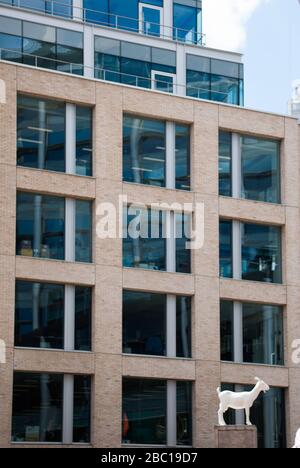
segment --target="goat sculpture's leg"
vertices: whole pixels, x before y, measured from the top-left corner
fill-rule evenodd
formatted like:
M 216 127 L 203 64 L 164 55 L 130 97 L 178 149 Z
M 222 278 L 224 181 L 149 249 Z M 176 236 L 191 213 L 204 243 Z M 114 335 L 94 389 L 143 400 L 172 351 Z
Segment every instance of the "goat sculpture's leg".
M 250 408 L 248 407 L 245 408 L 246 416 L 246 422 L 247 426 L 252 426 L 252 424 L 250 420 Z
M 227 410 L 229 408 L 224 408 L 221 402 L 220 405 L 218 413 L 219 425 L 222 426 L 226 426 L 226 424 L 224 418 L 224 414 Z

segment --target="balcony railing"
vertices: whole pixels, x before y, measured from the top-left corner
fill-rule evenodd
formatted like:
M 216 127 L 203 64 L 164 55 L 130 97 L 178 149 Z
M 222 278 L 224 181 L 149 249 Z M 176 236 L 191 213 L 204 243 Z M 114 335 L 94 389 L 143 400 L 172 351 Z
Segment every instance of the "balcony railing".
M 206 96 L 211 93 L 215 97 L 214 101 L 226 103 L 230 103 L 230 93 L 226 93 L 218 91 L 210 91 L 209 89 L 175 83 L 128 74 L 96 67 L 89 67 L 82 64 L 72 63 L 50 58 L 44 57 L 4 48 L 0 48 L 0 61 L 8 62 L 12 62 L 16 64 L 26 65 L 40 69 L 44 69 L 82 76 L 92 76 L 95 80 L 110 82 L 142 88 L 149 89 L 182 96 L 187 96 L 198 99 L 212 100 Z
M 137 33 L 154 37 L 169 39 L 187 44 L 205 46 L 205 35 L 198 32 L 184 29 L 171 27 L 165 25 L 125 16 L 78 7 L 74 7 L 69 4 L 52 0 L 45 0 L 41 6 L 41 0 L 0 0 L 0 5 L 21 9 L 31 10 L 42 14 L 70 19 L 90 24 L 95 24 L 99 26 Z

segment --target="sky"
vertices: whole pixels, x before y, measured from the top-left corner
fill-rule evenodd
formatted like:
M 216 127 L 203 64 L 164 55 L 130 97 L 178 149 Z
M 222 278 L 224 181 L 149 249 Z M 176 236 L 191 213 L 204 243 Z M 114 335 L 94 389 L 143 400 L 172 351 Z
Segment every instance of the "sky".
M 300 0 L 203 0 L 203 31 L 206 35 L 206 43 L 208 47 L 213 47 L 240 52 L 244 54 L 243 61 L 245 65 L 245 106 L 257 109 L 278 113 L 287 113 L 287 103 L 292 94 L 292 82 L 300 77 Z

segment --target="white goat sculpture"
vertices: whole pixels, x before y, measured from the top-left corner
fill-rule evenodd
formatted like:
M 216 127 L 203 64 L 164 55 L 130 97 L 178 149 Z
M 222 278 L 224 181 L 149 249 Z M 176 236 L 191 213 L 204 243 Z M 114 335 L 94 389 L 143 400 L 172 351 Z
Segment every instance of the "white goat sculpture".
M 217 390 L 220 402 L 220 405 L 218 413 L 219 423 L 220 426 L 226 426 L 224 418 L 224 413 L 226 413 L 229 408 L 236 410 L 240 410 L 244 409 L 246 414 L 246 423 L 248 426 L 252 426 L 250 419 L 250 410 L 261 392 L 267 393 L 270 389 L 270 388 L 265 382 L 260 379 L 256 377 L 255 380 L 258 382 L 251 392 L 243 392 L 237 393 L 229 391 L 225 391 L 221 392 L 219 387 Z

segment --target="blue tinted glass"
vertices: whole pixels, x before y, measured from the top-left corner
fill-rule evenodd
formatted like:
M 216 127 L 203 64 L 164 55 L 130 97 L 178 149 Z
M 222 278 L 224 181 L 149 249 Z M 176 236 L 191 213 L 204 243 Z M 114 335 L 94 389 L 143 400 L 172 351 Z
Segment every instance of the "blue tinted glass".
M 76 173 L 79 175 L 92 176 L 92 157 L 93 153 L 92 134 L 92 109 L 88 107 L 77 106 L 76 109 Z
M 21 37 L 0 33 L 0 40 L 1 58 L 5 60 L 20 62 L 22 61 L 22 39 Z
M 81 262 L 90 263 L 92 260 L 92 204 L 88 201 L 76 200 L 76 228 L 75 251 L 75 257 L 77 262 Z
M 191 273 L 191 250 L 187 248 L 187 241 L 188 243 L 190 238 L 191 224 L 191 215 L 175 214 L 176 220 L 176 273 Z
M 96 78 L 114 82 L 121 82 L 120 67 L 120 57 L 115 56 L 96 52 L 95 55 L 95 76 Z
M 83 3 L 84 13 L 84 17 L 86 21 L 102 25 L 106 25 L 106 26 L 110 24 L 109 17 L 109 0 L 84 0 Z
M 211 87 L 210 78 L 210 74 L 191 70 L 187 70 L 187 95 L 193 97 L 200 99 L 204 99 L 211 100 L 210 85 Z
M 123 126 L 123 180 L 127 182 L 132 182 L 158 186 L 165 186 L 165 164 L 166 160 L 165 137 L 165 123 L 157 120 L 143 119 L 137 117 L 125 116 Z
M 45 12 L 46 10 L 46 5 L 47 1 L 45 0 L 19 0 L 19 3 L 20 7 Z M 15 5 L 17 1 L 18 0 L 14 0 Z
M 220 243 L 219 247 L 220 253 L 220 277 L 231 278 L 233 273 L 232 270 L 232 221 L 220 221 Z
M 173 33 L 173 38 L 176 40 L 182 41 L 190 43 L 197 43 L 197 14 L 198 10 L 192 7 L 181 5 L 175 3 L 173 7 L 173 16 L 174 14 L 173 23 L 174 28 Z
M 15 346 L 24 347 L 64 349 L 64 286 L 60 285 L 17 281 L 16 286 L 15 321 Z
M 190 164 L 190 127 L 187 125 L 176 125 L 175 155 L 176 157 L 176 188 L 182 190 L 190 190 L 191 183 Z
M 18 96 L 17 107 L 17 164 L 20 166 L 51 170 L 61 172 L 65 172 L 65 104 L 60 102 L 37 99 L 24 96 Z
M 246 280 L 267 282 L 268 283 L 282 283 L 281 249 L 281 228 L 267 225 L 251 224 L 246 223 L 242 225 L 242 278 Z
M 82 351 L 90 351 L 91 349 L 92 316 L 92 289 L 85 287 L 81 287 L 77 286 L 79 287 L 75 287 L 75 350 Z
M 138 0 L 128 0 L 124 1 L 116 0 L 110 0 L 109 4 L 110 12 L 110 22 L 112 26 L 121 29 L 132 31 L 139 31 L 138 10 Z
M 23 59 L 23 63 L 30 65 L 36 65 L 43 68 L 56 69 L 56 45 L 52 43 L 49 43 L 33 39 L 23 38 L 23 50 L 24 54 Z
M 219 195 L 228 197 L 232 195 L 231 173 L 232 169 L 232 134 L 228 132 L 222 132 L 222 130 L 219 134 Z
M 134 354 L 166 356 L 166 297 L 165 295 L 140 292 L 126 291 L 123 294 L 123 353 L 130 354 Z
M 121 82 L 130 85 L 146 88 L 151 88 L 151 65 L 147 62 L 121 57 Z
M 239 79 L 233 78 L 229 78 L 224 76 L 216 75 L 211 75 L 211 88 L 212 90 L 211 99 L 215 101 L 229 103 L 227 104 L 232 104 L 239 105 Z
M 160 36 L 160 24 L 161 20 L 160 16 L 160 10 L 154 9 L 150 7 L 143 7 L 142 10 L 142 21 L 143 33 L 148 35 L 155 36 Z
M 48 258 L 60 260 L 64 260 L 65 242 L 65 202 L 64 198 L 48 196 L 43 196 L 35 194 L 18 192 L 17 197 L 17 211 L 16 234 L 16 251 L 18 255 L 33 257 Z
M 74 375 L 74 380 L 73 419 L 73 443 L 86 443 L 90 442 L 91 409 L 91 377 L 84 375 Z
M 56 49 L 57 51 L 57 70 L 78 75 L 83 75 L 83 50 L 78 48 L 65 46 L 58 44 Z
M 166 257 L 165 222 L 165 217 L 162 212 L 147 211 L 140 209 L 132 209 L 133 214 L 128 214 L 124 209 L 124 224 L 125 230 L 123 242 L 123 267 L 129 267 L 156 270 L 166 270 Z
M 173 93 L 174 88 L 173 77 L 165 76 L 167 75 L 162 75 L 158 73 L 156 73 L 155 76 L 155 86 L 157 90 L 164 92 Z
M 46 0 L 46 12 L 54 15 L 59 16 L 70 18 L 72 17 L 72 6 L 73 0 Z
M 13 393 L 12 433 L 12 441 L 17 442 L 62 442 L 63 410 L 63 374 L 48 374 L 34 373 L 14 372 Z

